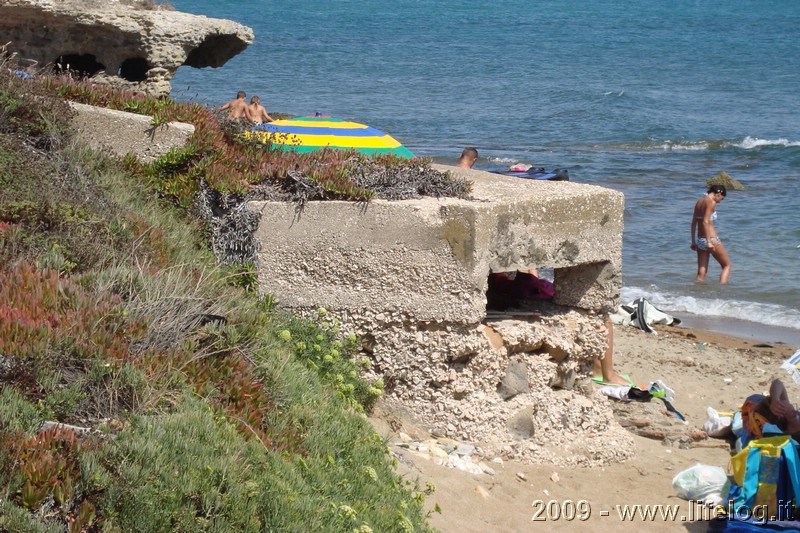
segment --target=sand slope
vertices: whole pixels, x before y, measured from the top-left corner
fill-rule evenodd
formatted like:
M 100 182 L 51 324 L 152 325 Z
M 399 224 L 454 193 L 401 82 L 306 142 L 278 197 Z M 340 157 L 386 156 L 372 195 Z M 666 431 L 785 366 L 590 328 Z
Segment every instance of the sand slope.
M 433 512 L 429 523 L 441 532 L 514 532 L 548 528 L 554 531 L 617 531 L 628 524 L 649 531 L 706 531 L 707 523 L 697 518 L 702 509 L 676 497 L 671 482 L 675 474 L 697 463 L 727 467 L 730 456 L 728 442 L 720 439 L 709 439 L 692 443 L 690 438 L 661 440 L 635 435 L 636 456 L 630 461 L 600 468 L 580 468 L 570 469 L 525 465 L 505 460 L 502 465 L 486 460 L 496 471 L 497 475 L 473 474 L 439 465 L 403 447 L 392 445 L 392 451 L 399 457 L 399 473 L 437 487 L 426 503 L 431 510 L 437 503 L 442 513 Z M 648 334 L 632 327 L 615 326 L 615 367 L 643 386 L 659 378 L 677 392 L 673 404 L 686 418 L 686 426 L 668 414 L 660 401 L 624 404 L 612 399 L 617 420 L 650 423 L 654 433 L 678 435 L 702 429 L 708 405 L 720 411 L 732 411 L 751 393 L 765 391 L 773 378 L 783 378 L 794 402 L 800 405 L 800 390 L 778 366 L 798 348 L 785 344 L 740 339 L 702 330 L 658 326 L 658 335 Z M 400 431 L 422 441 L 427 433 L 404 412 L 382 405 L 372 419 L 377 430 L 397 443 Z M 624 521 L 619 515 L 629 505 L 628 511 L 637 512 L 632 505 L 652 505 L 657 517 L 643 518 L 641 514 Z M 570 512 L 589 517 L 584 521 L 564 518 Z M 674 518 L 663 518 L 661 512 L 676 512 Z

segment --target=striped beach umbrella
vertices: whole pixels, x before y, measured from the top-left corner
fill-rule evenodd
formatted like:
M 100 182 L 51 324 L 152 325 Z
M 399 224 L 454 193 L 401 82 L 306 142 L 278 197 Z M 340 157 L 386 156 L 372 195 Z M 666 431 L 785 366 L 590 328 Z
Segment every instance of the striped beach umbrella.
M 249 138 L 254 138 L 288 150 L 303 153 L 327 148 L 347 150 L 352 149 L 368 155 L 385 154 L 394 154 L 400 157 L 409 158 L 414 157 L 413 153 L 388 134 L 366 125 L 325 116 L 301 117 L 279 120 L 254 126 L 244 134 Z

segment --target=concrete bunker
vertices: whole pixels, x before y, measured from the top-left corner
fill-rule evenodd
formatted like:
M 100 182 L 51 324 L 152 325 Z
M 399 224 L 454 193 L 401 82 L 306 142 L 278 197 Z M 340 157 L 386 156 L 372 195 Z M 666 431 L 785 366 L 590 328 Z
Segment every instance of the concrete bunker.
M 588 379 L 592 361 L 605 350 L 604 311 L 615 308 L 621 284 L 623 197 L 618 191 L 570 182 L 540 182 L 436 165 L 439 169 L 473 181 L 472 199 L 432 198 L 396 201 L 374 200 L 368 204 L 332 201 L 307 203 L 302 209 L 284 202 L 251 201 L 246 207 L 257 215 L 259 289 L 274 296 L 282 307 L 316 317 L 321 306 L 345 330 L 361 337 L 363 354 L 371 360 L 369 371 L 388 385 L 386 401 L 407 408 L 434 434 L 475 442 L 482 453 L 556 465 L 596 465 L 623 460 L 633 455 L 633 437 L 616 423 L 607 401 L 592 388 Z M 175 122 L 154 132 L 147 117 L 73 103 L 75 127 L 91 146 L 123 155 L 131 151 L 146 160 L 184 143 L 194 128 Z M 487 309 L 488 273 L 531 268 L 552 267 L 556 300 L 531 307 L 494 312 Z M 112 144 L 104 133 L 111 129 L 118 132 Z
M 388 401 L 410 409 L 434 434 L 475 442 L 488 453 L 553 464 L 599 464 L 626 459 L 632 452 L 632 438 L 617 424 L 606 401 L 596 395 L 588 380 L 592 360 L 604 352 L 606 336 L 602 326 L 605 312 L 615 307 L 621 284 L 623 195 L 613 190 L 571 182 L 534 182 L 484 172 L 434 165 L 474 182 L 472 199 L 432 198 L 396 201 L 374 200 L 365 205 L 334 201 L 309 202 L 301 209 L 279 202 L 252 202 L 247 206 L 261 216 L 255 236 L 258 243 L 259 284 L 262 291 L 275 297 L 281 307 L 312 316 L 322 306 L 344 329 L 361 337 L 364 355 L 370 357 L 370 372 L 385 381 Z M 498 312 L 487 310 L 488 273 L 551 267 L 556 296 L 552 302 L 537 303 L 535 307 Z

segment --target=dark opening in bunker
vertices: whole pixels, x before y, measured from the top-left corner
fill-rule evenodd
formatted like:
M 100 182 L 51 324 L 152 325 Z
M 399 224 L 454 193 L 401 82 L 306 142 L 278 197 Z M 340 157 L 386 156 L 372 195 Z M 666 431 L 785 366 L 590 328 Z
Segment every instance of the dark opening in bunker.
M 536 300 L 551 300 L 554 295 L 553 274 L 552 269 L 530 269 L 506 272 L 490 272 L 487 287 L 487 310 L 504 310 L 509 308 L 518 307 L 527 301 Z

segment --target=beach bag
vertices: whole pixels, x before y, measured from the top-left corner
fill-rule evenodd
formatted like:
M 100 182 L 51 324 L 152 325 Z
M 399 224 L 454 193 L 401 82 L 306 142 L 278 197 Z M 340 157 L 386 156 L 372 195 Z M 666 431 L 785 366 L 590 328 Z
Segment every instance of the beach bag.
M 743 448 L 749 442 L 754 439 L 760 439 L 765 437 L 764 428 L 770 421 L 764 416 L 756 411 L 757 406 L 765 397 L 759 394 L 755 394 L 748 397 L 742 405 L 740 409 L 741 417 L 741 429 L 737 435 Z
M 770 520 L 793 520 L 797 496 L 800 495 L 800 462 L 797 451 L 798 443 L 788 435 L 783 435 L 752 440 L 748 445 L 731 459 L 733 481 L 728 496 L 728 512 L 736 516 L 749 516 Z

